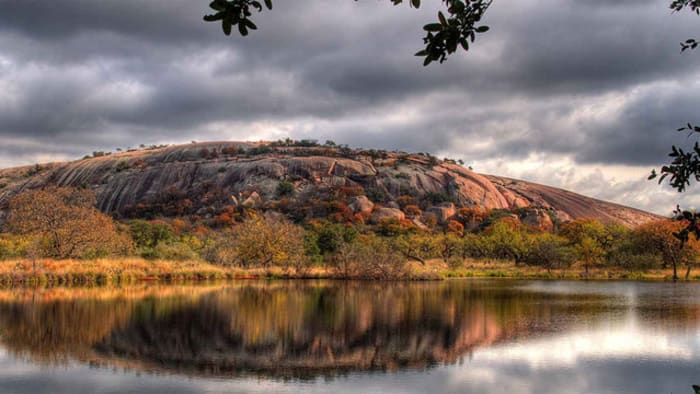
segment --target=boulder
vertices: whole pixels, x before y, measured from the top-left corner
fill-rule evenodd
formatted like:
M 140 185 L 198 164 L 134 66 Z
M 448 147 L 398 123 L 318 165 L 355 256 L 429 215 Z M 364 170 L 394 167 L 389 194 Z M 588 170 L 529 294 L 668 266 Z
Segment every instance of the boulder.
M 414 218 L 413 220 L 412 218 L 412 223 L 418 228 L 422 230 L 427 231 L 429 230 L 429 227 L 425 224 L 419 219 L 418 218 Z
M 242 206 L 246 207 L 247 208 L 258 208 L 262 206 L 262 199 L 258 193 L 254 191 L 253 191 L 248 198 L 243 201 Z
M 400 209 L 400 207 L 398 203 L 394 201 L 391 201 L 385 204 L 388 208 Z
M 405 214 L 399 209 L 383 207 L 377 210 L 371 217 L 371 221 L 374 223 L 378 223 L 384 219 L 392 219 L 405 220 Z
M 550 216 L 546 211 L 539 209 L 533 209 L 528 211 L 526 215 L 520 219 L 523 224 L 533 227 L 537 228 L 544 231 L 553 231 L 554 224 Z
M 366 196 L 356 196 L 348 207 L 354 212 L 352 213 L 361 213 L 362 215 L 367 217 L 371 215 L 374 205 Z
M 457 212 L 457 210 L 454 204 L 450 202 L 451 203 L 442 203 L 436 206 L 429 207 L 426 211 L 427 213 L 431 213 L 435 215 L 439 223 L 445 223 L 451 218 L 455 216 Z

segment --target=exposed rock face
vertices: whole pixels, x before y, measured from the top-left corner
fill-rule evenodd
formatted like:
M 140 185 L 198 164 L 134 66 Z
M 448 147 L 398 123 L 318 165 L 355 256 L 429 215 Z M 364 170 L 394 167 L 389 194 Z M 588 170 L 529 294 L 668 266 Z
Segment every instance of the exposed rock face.
M 548 213 L 540 209 L 531 209 L 525 216 L 520 218 L 522 223 L 545 231 L 550 231 L 554 228 L 554 224 L 551 218 Z
M 646 212 L 590 198 L 560 189 L 507 178 L 479 174 L 457 165 L 435 160 L 423 155 L 391 152 L 383 152 L 380 160 L 374 152 L 358 150 L 344 152 L 334 148 L 268 147 L 262 150 L 260 144 L 236 142 L 214 142 L 182 145 L 156 149 L 122 153 L 67 163 L 57 163 L 0 170 L 0 204 L 0 217 L 6 209 L 9 199 L 24 190 L 43 187 L 48 184 L 91 188 L 96 192 L 99 209 L 118 216 L 127 214 L 129 210 L 148 203 L 186 200 L 185 208 L 194 212 L 213 203 L 232 204 L 233 195 L 241 205 L 248 202 L 239 195 L 250 196 L 253 191 L 259 196 L 249 203 L 264 207 L 266 202 L 276 199 L 277 185 L 283 180 L 293 180 L 296 195 L 307 195 L 328 187 L 362 187 L 371 199 L 352 206 L 353 211 L 366 214 L 372 202 L 388 207 L 401 195 L 412 195 L 418 199 L 435 194 L 448 195 L 458 208 L 478 206 L 488 209 L 502 209 L 535 208 L 561 221 L 584 217 L 634 226 L 659 217 Z M 440 217 L 444 219 L 449 212 L 441 212 Z
M 366 217 L 370 216 L 375 205 L 365 196 L 359 196 L 354 198 L 352 203 L 348 207 L 355 213 L 359 213 Z
M 454 203 L 442 203 L 437 206 L 429 207 L 425 212 L 435 214 L 437 219 L 439 223 L 445 223 L 451 218 L 455 216 L 457 212 L 457 210 Z
M 405 219 L 405 215 L 400 209 L 384 207 L 379 209 L 372 215 L 371 220 L 374 223 L 378 223 L 382 220 L 387 219 L 392 219 L 403 220 Z

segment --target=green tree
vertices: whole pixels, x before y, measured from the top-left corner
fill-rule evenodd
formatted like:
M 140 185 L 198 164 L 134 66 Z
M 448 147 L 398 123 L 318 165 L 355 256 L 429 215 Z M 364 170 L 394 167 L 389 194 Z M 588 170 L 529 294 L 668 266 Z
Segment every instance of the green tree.
M 573 260 L 575 254 L 565 238 L 552 234 L 546 233 L 542 233 L 533 238 L 526 255 L 525 259 L 528 264 L 543 266 L 549 271 L 555 268 L 567 267 Z
M 156 221 L 135 220 L 128 224 L 131 236 L 137 247 L 142 249 L 147 248 L 155 248 L 160 244 L 173 242 L 176 239 L 175 234 L 171 226 L 164 222 Z
M 437 245 L 433 236 L 424 234 L 403 234 L 393 239 L 394 249 L 401 253 L 405 258 L 418 261 L 422 264 L 425 264 L 427 259 L 431 258 L 437 255 Z
M 599 221 L 594 219 L 578 219 L 564 224 L 560 227 L 559 234 L 567 239 L 576 252 L 577 257 L 584 263 L 585 274 L 588 278 L 589 271 L 589 267 L 603 260 L 606 254 L 606 252 L 603 245 L 607 243 L 608 237 L 608 230 L 605 225 Z
M 487 243 L 489 248 L 493 254 L 493 257 L 500 259 L 513 259 L 516 265 L 526 262 L 526 259 L 529 253 L 532 242 L 532 238 L 522 226 L 522 225 L 510 218 L 505 218 L 497 221 L 485 231 Z
M 313 230 L 316 235 L 316 240 L 318 249 L 322 255 L 335 253 L 340 249 L 343 244 L 352 243 L 357 238 L 358 234 L 357 230 L 354 227 L 337 223 L 323 222 Z
M 691 185 L 691 180 L 700 181 L 700 143 L 696 140 L 692 148 L 688 149 L 672 146 L 669 156 L 672 160 L 670 164 L 662 167 L 658 173 L 653 169 L 648 179 L 658 179 L 659 184 L 668 179 L 668 184 L 679 192 L 684 192 L 687 186 Z M 694 235 L 695 239 L 700 239 L 700 214 L 694 211 L 684 210 L 677 206 L 674 215 L 676 219 L 685 222 L 685 226 L 674 235 L 681 241 L 680 245 L 681 249 L 689 240 L 690 234 Z M 687 9 L 696 14 L 700 15 L 700 0 L 673 0 L 669 7 L 676 12 Z M 700 132 L 700 126 L 689 123 L 679 128 L 677 132 L 688 132 L 689 137 Z M 681 43 L 681 52 L 699 47 L 696 39 L 691 38 Z
M 439 11 L 436 22 L 422 26 L 425 33 L 423 40 L 425 47 L 415 54 L 424 59 L 422 64 L 427 65 L 436 60 L 441 63 L 460 48 L 468 52 L 470 44 L 474 42 L 477 34 L 487 32 L 490 27 L 479 24 L 493 0 L 442 0 L 443 10 Z M 273 7 L 273 0 L 214 0 L 208 6 L 215 12 L 204 16 L 204 20 L 208 22 L 220 22 L 225 35 L 230 35 L 235 26 L 241 36 L 247 36 L 251 30 L 257 30 L 257 26 L 251 18 L 254 12 L 260 13 L 266 8 L 271 11 Z M 408 0 L 410 7 L 419 8 L 422 0 Z M 402 4 L 405 0 L 389 0 L 395 5 Z

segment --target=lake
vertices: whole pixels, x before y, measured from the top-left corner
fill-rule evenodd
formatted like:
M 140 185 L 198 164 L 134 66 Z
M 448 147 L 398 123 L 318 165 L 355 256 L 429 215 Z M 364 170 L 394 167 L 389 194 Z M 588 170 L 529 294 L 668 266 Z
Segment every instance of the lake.
M 435 282 L 250 281 L 193 285 L 144 285 L 116 288 L 0 289 L 0 393 L 110 393 L 115 392 L 164 393 L 231 392 L 240 393 L 620 393 L 693 393 L 692 384 L 700 384 L 700 283 L 491 280 L 454 280 Z

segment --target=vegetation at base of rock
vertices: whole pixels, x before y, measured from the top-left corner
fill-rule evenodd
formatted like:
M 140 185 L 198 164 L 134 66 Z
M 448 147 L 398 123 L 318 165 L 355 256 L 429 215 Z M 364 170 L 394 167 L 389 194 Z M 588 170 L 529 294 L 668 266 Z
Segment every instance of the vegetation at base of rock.
M 650 222 L 633 229 L 592 219 L 576 219 L 547 229 L 521 221 L 528 210 L 507 214 L 500 210 L 493 212 L 476 208 L 460 208 L 446 220 L 442 217 L 430 226 L 417 226 L 410 219 L 415 201 L 410 195 L 400 199 L 395 208 L 365 207 L 360 189 L 339 188 L 326 196 L 335 200 L 318 200 L 306 208 L 320 211 L 313 215 L 296 217 L 275 211 L 266 211 L 244 204 L 229 208 L 212 222 L 195 216 L 117 221 L 94 209 L 95 195 L 87 189 L 49 187 L 20 194 L 11 200 L 6 231 L 0 235 L 0 259 L 16 261 L 16 265 L 0 274 L 0 281 L 21 282 L 26 279 L 56 282 L 115 280 L 126 278 L 205 278 L 232 277 L 235 270 L 275 276 L 298 277 L 315 276 L 364 279 L 391 279 L 481 275 L 466 269 L 468 261 L 510 262 L 515 269 L 508 276 L 533 270 L 544 277 L 568 271 L 586 277 L 602 270 L 635 273 L 657 270 L 673 270 L 673 278 L 682 267 L 688 280 L 699 255 L 700 243 L 693 239 L 683 249 L 674 234 L 685 224 L 669 220 Z M 137 269 L 118 266 L 121 258 L 138 255 L 142 265 Z M 436 260 L 445 265 L 438 273 L 424 269 L 426 262 Z M 147 262 L 171 261 L 172 267 L 162 262 L 151 275 Z M 486 275 L 501 276 L 502 270 L 485 269 Z M 71 259 L 65 268 L 56 260 Z

